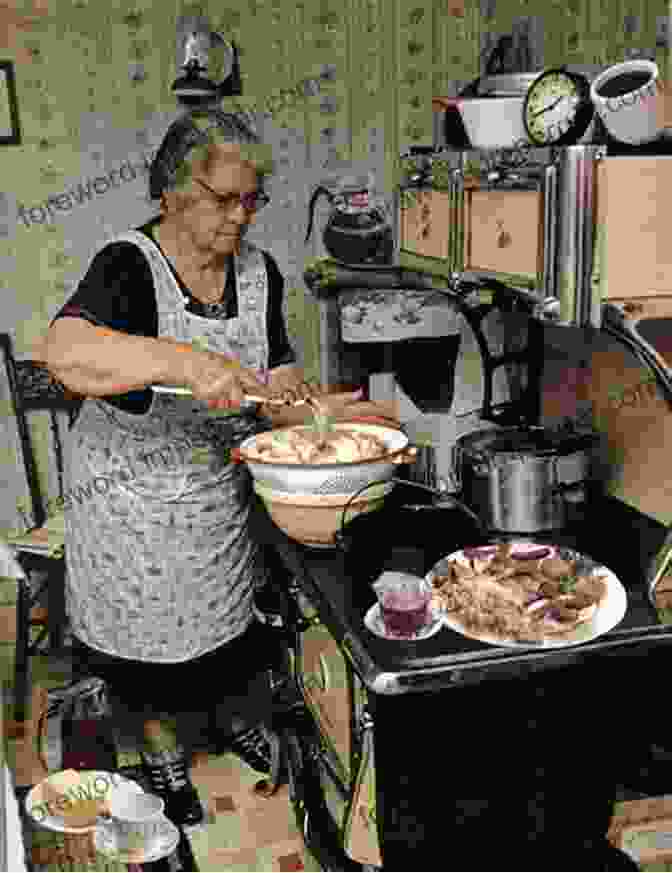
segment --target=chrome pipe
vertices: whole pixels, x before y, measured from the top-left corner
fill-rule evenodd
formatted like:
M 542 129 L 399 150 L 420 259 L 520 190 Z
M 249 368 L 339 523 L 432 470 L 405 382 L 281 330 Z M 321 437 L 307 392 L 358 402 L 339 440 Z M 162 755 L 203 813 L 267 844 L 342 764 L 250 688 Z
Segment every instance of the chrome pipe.
M 563 149 L 558 161 L 558 232 L 556 244 L 556 259 L 554 273 L 555 295 L 560 302 L 559 324 L 567 326 L 600 328 L 601 324 L 601 306 L 593 298 L 594 292 L 592 278 L 595 240 L 597 165 L 605 153 L 603 146 L 572 146 Z

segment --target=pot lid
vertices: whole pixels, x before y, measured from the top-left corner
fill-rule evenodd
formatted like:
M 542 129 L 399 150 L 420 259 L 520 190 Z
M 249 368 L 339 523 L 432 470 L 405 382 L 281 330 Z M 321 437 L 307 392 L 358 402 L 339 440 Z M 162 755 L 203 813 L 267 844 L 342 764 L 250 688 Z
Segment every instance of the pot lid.
M 482 430 L 466 435 L 457 441 L 463 451 L 468 454 L 473 453 L 481 455 L 506 454 L 541 456 L 562 455 L 586 449 L 594 445 L 598 438 L 596 434 L 589 432 L 579 432 L 565 428 L 555 430 L 532 426 Z

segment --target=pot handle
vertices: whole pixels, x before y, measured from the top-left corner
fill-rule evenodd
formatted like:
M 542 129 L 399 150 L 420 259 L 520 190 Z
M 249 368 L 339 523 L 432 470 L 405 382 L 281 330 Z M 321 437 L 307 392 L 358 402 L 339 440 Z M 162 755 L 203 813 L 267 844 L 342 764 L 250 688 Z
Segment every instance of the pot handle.
M 309 213 L 309 219 L 307 231 L 304 244 L 307 244 L 312 232 L 313 225 L 314 211 L 317 200 L 320 196 L 325 195 L 329 200 L 330 204 L 334 204 L 335 196 L 329 189 L 322 185 L 318 185 L 311 198 L 308 209 Z
M 564 482 L 560 480 L 559 464 L 561 456 L 558 456 L 553 459 L 553 470 L 555 478 L 555 484 L 552 489 L 552 494 L 559 497 L 567 503 L 580 503 L 586 500 L 586 487 L 589 481 L 585 478 L 576 480 L 572 482 Z
M 462 492 L 462 450 L 459 442 L 456 442 L 453 447 L 451 454 L 451 462 L 453 483 L 456 489 L 456 493 L 458 494 Z
M 560 496 L 565 502 L 576 503 L 583 502 L 586 498 L 586 480 L 580 480 L 575 482 L 566 484 L 562 483 L 557 485 L 553 488 L 553 493 Z

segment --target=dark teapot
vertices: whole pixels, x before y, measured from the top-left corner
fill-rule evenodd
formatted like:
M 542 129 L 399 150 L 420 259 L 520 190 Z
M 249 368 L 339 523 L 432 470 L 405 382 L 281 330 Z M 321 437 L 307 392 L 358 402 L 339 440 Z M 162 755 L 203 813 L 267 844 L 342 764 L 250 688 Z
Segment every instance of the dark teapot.
M 312 230 L 316 201 L 323 195 L 329 199 L 332 208 L 323 233 L 324 245 L 330 255 L 337 260 L 347 264 L 392 264 L 394 249 L 393 232 L 384 204 L 372 202 L 368 186 L 359 184 L 349 186 L 342 186 L 335 192 L 321 185 L 314 190 L 309 206 L 309 220 L 305 243 L 309 240 Z

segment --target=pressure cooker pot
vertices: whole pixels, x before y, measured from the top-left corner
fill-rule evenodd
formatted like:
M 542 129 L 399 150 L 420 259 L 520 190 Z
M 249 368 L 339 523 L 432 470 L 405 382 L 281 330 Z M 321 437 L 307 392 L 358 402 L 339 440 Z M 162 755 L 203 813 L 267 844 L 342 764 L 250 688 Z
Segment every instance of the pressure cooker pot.
M 460 488 L 462 499 L 482 520 L 488 530 L 500 533 L 529 534 L 560 529 L 566 526 L 568 519 L 568 502 L 581 506 L 586 500 L 586 486 L 590 480 L 594 451 L 600 438 L 593 432 L 577 432 L 574 428 L 554 430 L 537 427 L 508 427 L 476 431 L 457 440 L 453 453 L 453 466 Z

